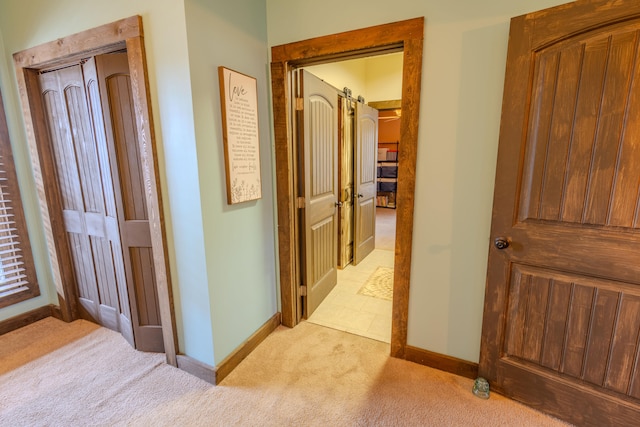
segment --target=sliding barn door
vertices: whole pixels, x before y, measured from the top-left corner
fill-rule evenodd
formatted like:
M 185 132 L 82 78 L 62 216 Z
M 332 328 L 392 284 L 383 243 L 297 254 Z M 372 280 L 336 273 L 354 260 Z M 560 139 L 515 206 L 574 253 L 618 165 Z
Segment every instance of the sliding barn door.
M 59 186 L 63 211 L 64 227 L 76 279 L 79 307 L 81 316 L 118 331 L 133 345 L 133 336 L 120 238 L 113 185 L 108 154 L 104 140 L 96 140 L 81 66 L 75 65 L 56 71 L 46 72 L 40 75 L 41 92 L 49 131 L 57 182 L 50 184 Z
M 513 19 L 510 34 L 496 180 L 479 373 L 506 395 L 578 425 L 639 425 L 640 409 L 640 1 L 581 1 Z
M 302 121 L 298 123 L 302 134 L 302 142 L 300 146 L 303 152 L 303 164 L 304 216 L 303 234 L 304 244 L 303 265 L 306 294 L 304 306 L 305 317 L 310 316 L 337 283 L 337 235 L 338 231 L 337 220 L 338 186 L 338 94 L 337 90 L 306 71 L 301 71 L 299 75 L 299 89 L 303 99 Z
M 339 141 L 339 200 L 341 204 L 339 208 L 339 240 L 338 244 L 339 250 L 339 268 L 344 268 L 351 263 L 353 259 L 354 217 L 353 205 L 354 191 L 354 159 L 353 108 L 354 101 L 350 98 L 344 97 L 339 97 L 339 131 L 338 135 Z
M 362 261 L 375 247 L 376 187 L 378 128 L 378 110 L 357 101 L 355 111 L 355 119 L 356 135 L 354 147 L 355 169 L 354 180 L 355 186 L 354 209 L 354 265 Z
M 132 307 L 132 320 L 137 350 L 163 352 L 164 348 L 151 241 L 151 232 L 147 209 L 144 182 L 132 100 L 131 82 L 128 65 L 127 53 L 113 53 L 95 57 L 95 71 L 90 78 L 97 80 L 101 97 L 103 116 L 99 127 L 103 127 L 111 160 L 111 173 L 116 190 L 115 195 L 128 291 Z M 85 77 L 88 71 L 87 63 L 85 67 Z

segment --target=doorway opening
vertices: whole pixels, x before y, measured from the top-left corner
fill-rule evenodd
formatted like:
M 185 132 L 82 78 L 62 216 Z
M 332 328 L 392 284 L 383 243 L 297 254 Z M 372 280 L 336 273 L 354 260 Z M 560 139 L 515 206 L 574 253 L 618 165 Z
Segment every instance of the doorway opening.
M 394 261 L 394 248 L 386 249 L 378 246 L 357 265 L 351 264 L 337 271 L 337 284 L 312 314 L 307 318 L 309 322 L 384 342 L 390 344 L 391 336 L 392 304 Z M 379 207 L 376 210 L 376 243 L 380 240 L 381 229 L 385 231 L 383 238 L 395 240 L 395 210 Z
M 403 184 L 398 189 L 396 197 L 396 228 L 391 339 L 391 356 L 404 357 L 406 348 L 414 200 L 416 157 L 419 113 L 424 25 L 424 17 L 410 20 L 378 26 L 272 47 L 272 79 L 276 161 L 277 167 L 278 223 L 282 321 L 285 326 L 294 327 L 301 319 L 300 268 L 297 247 L 299 237 L 296 233 L 295 220 L 298 208 L 298 199 L 294 192 L 295 176 L 293 157 L 295 151 L 292 127 L 293 117 L 289 107 L 294 96 L 292 92 L 292 71 L 305 66 L 403 51 L 402 93 L 401 104 L 403 118 L 400 131 L 403 149 L 398 156 L 398 164 Z
M 338 93 L 338 205 L 337 209 L 338 223 L 338 265 L 336 285 L 313 312 L 308 312 L 303 316 L 309 322 L 388 343 L 391 337 L 392 302 L 396 219 L 396 196 L 398 183 L 397 174 L 398 168 L 397 157 L 400 141 L 402 64 L 402 52 L 303 67 L 302 68 L 335 88 Z M 370 125 L 372 121 L 360 121 L 357 109 L 365 109 L 364 105 L 375 109 L 370 112 L 376 116 L 372 130 L 374 156 L 366 156 L 369 152 L 361 149 L 361 138 L 367 131 L 358 127 Z M 361 207 L 367 184 L 374 186 L 369 203 L 373 212 Z M 375 182 L 362 182 L 362 167 L 375 172 Z M 374 223 L 372 236 L 368 222 L 371 218 Z M 365 242 L 368 236 L 375 242 Z M 363 165 L 365 158 L 371 165 Z
M 127 148 L 138 157 L 140 168 L 140 195 L 146 203 L 148 237 L 146 245 L 132 245 L 148 247 L 146 254 L 157 296 L 157 308 L 164 351 L 168 363 L 176 366 L 177 341 L 166 250 L 166 241 L 159 183 L 157 175 L 156 152 L 149 96 L 141 16 L 134 16 L 53 41 L 13 54 L 32 164 L 34 172 L 49 255 L 52 262 L 55 286 L 58 294 L 60 315 L 66 322 L 80 318 L 87 305 L 83 309 L 77 284 L 77 273 L 73 258 L 83 254 L 72 252 L 68 234 L 78 234 L 67 229 L 75 223 L 85 232 L 90 229 L 100 234 L 115 236 L 118 232 L 108 233 L 114 221 L 106 220 L 86 207 L 88 203 L 78 200 L 83 210 L 72 212 L 67 209 L 60 185 L 51 185 L 58 182 L 56 163 L 66 163 L 56 154 L 47 117 L 53 110 L 45 106 L 46 98 L 41 91 L 41 76 L 43 71 L 60 69 L 69 65 L 85 63 L 87 59 L 117 52 L 124 52 L 124 62 L 130 73 L 130 101 L 133 139 L 126 142 Z M 78 105 L 86 106 L 90 114 L 90 103 L 83 93 L 85 84 L 73 85 L 62 84 L 56 76 L 51 85 L 54 90 L 72 89 L 65 95 L 74 94 Z M 136 303 L 130 310 L 142 320 L 145 308 Z M 79 142 L 69 153 L 81 148 L 84 142 Z M 93 245 L 96 239 L 93 235 L 85 239 Z M 93 135 L 105 130 L 87 129 Z M 95 155 L 92 166 L 86 169 L 96 171 Z M 109 175 L 108 167 L 103 167 L 104 176 Z M 94 254 L 97 250 L 95 245 L 91 247 Z M 68 136 L 60 140 L 72 141 Z M 102 314 L 109 315 L 108 308 Z

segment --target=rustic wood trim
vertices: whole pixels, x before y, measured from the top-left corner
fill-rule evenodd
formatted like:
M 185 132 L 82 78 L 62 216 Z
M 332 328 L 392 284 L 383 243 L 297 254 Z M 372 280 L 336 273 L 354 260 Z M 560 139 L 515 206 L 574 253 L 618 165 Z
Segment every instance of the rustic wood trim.
M 2 163 L 3 179 L 2 188 L 4 204 L 2 212 L 13 215 L 13 225 L 16 237 L 8 240 L 16 245 L 15 249 L 20 252 L 22 267 L 27 289 L 13 294 L 3 296 L 0 300 L 0 309 L 35 297 L 40 296 L 40 288 L 37 279 L 29 234 L 24 214 L 24 210 L 17 177 L 13 153 L 13 149 L 11 145 L 2 93 L 0 91 L 0 158 Z M 5 254 L 9 256 L 15 255 L 16 251 Z
M 388 100 L 384 101 L 373 101 L 368 103 L 369 106 L 376 109 L 381 110 L 400 109 L 402 100 Z
M 168 363 L 175 366 L 178 347 L 177 333 L 173 308 L 173 296 L 171 284 L 166 241 L 166 232 L 159 179 L 157 153 L 155 142 L 154 130 L 149 91 L 146 58 L 142 37 L 134 37 L 126 40 L 133 99 L 138 133 L 138 141 L 142 164 L 148 215 L 151 229 L 151 239 L 156 283 L 165 350 Z
M 51 317 L 53 317 L 59 320 L 64 321 L 65 321 L 60 306 L 51 305 Z
M 269 335 L 281 324 L 281 313 L 277 312 L 266 322 L 250 337 L 228 356 L 216 366 L 216 384 L 218 384 L 234 369 Z
M 45 177 L 55 177 L 55 173 L 48 131 L 42 102 L 30 102 L 31 99 L 40 100 L 41 96 L 39 91 L 38 74 L 37 70 L 20 67 L 16 65 L 16 73 L 32 168 L 34 172 L 36 191 L 43 223 L 47 248 L 51 262 L 54 283 L 58 295 L 64 297 L 59 299 L 60 309 L 63 320 L 69 322 L 79 317 L 75 284 L 75 275 L 72 268 L 71 257 L 67 240 L 64 236 L 59 234 L 59 230 L 63 230 L 62 205 L 58 186 L 45 186 Z
M 56 186 L 45 186 L 44 176 L 54 180 L 55 172 L 47 160 L 52 158 L 47 130 L 41 102 L 32 100 L 40 100 L 37 71 L 55 66 L 66 64 L 84 57 L 107 53 L 127 48 L 138 131 L 138 139 L 143 161 L 143 178 L 146 185 L 148 213 L 151 226 L 152 246 L 167 363 L 176 366 L 177 340 L 166 243 L 166 233 L 162 208 L 161 188 L 159 183 L 157 159 L 143 39 L 142 20 L 141 16 L 134 16 L 44 44 L 13 54 L 27 137 L 45 231 L 46 241 L 53 267 L 54 280 L 60 302 L 60 313 L 65 321 L 75 320 L 79 316 L 69 252 L 65 237 L 56 235 L 56 230 L 62 230 L 62 219 L 60 199 Z
M 213 385 L 216 385 L 216 369 L 212 366 L 202 362 L 183 354 L 176 355 L 177 365 L 179 369 L 184 371 Z
M 275 144 L 276 172 L 276 185 L 277 201 L 279 261 L 281 298 L 283 307 L 282 312 L 282 324 L 291 328 L 297 324 L 297 318 L 296 311 L 297 303 L 295 263 L 295 228 L 294 224 L 295 212 L 295 197 L 293 187 L 293 169 L 292 146 L 286 143 L 290 127 L 290 118 L 288 110 L 290 103 L 291 96 L 287 90 L 287 67 L 281 63 L 272 63 L 271 67 L 273 111 L 274 117 L 279 117 L 279 120 L 274 120 L 274 133 L 276 139 L 285 143 Z
M 16 67 L 45 69 L 51 66 L 75 61 L 87 57 L 115 51 L 123 48 L 125 39 L 143 36 L 141 16 L 133 16 L 58 39 L 14 54 L 14 62 Z
M 56 307 L 52 305 L 43 306 L 0 322 L 0 335 L 2 335 L 36 322 L 45 318 L 53 316 L 56 309 Z
M 214 367 L 182 354 L 177 354 L 177 367 L 182 370 L 191 374 L 213 385 L 218 385 L 234 369 L 269 335 L 281 324 L 281 313 L 278 312 L 259 328 L 256 332 L 237 348 L 218 365 Z
M 389 53 L 389 51 L 401 51 L 405 41 L 411 39 L 423 39 L 424 33 L 424 18 L 420 17 L 371 27 L 324 36 L 272 47 L 272 62 L 286 62 L 307 65 L 311 63 L 332 62 L 341 59 L 351 59 L 355 56 L 371 56 L 377 53 Z
M 407 333 L 413 233 L 413 222 L 415 191 L 415 178 L 417 158 L 418 135 L 421 83 L 423 44 L 423 37 L 413 39 L 404 40 L 403 76 L 402 81 L 402 102 L 401 106 L 403 118 L 400 127 L 400 145 L 398 157 L 398 180 L 402 182 L 397 191 L 396 235 L 394 267 L 394 281 L 392 319 L 391 356 L 402 357 L 407 343 Z
M 400 152 L 399 163 L 403 185 L 398 193 L 397 206 L 397 224 L 391 350 L 391 356 L 403 357 L 406 345 L 409 296 L 415 181 L 423 48 L 424 17 L 321 37 L 272 47 L 272 80 L 276 161 L 276 181 L 278 200 L 278 225 L 282 323 L 291 327 L 298 323 L 297 313 L 298 289 L 296 280 L 295 231 L 293 222 L 294 204 L 292 158 L 293 140 L 288 112 L 291 96 L 287 78 L 292 67 L 372 55 L 378 53 L 400 50 L 404 52 L 401 107 L 403 112 L 401 127 L 402 148 Z
M 405 359 L 409 361 L 437 369 L 457 375 L 473 379 L 478 378 L 478 364 L 476 363 L 441 354 L 418 348 L 407 345 L 405 348 Z

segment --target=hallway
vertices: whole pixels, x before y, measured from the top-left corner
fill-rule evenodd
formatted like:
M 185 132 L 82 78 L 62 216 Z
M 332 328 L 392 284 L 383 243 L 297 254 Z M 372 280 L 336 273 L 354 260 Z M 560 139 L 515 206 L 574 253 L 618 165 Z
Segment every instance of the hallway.
M 376 242 L 374 251 L 356 266 L 351 264 L 342 270 L 338 270 L 338 281 L 335 287 L 311 316 L 308 321 L 315 324 L 373 339 L 390 344 L 391 332 L 392 300 L 388 299 L 370 296 L 359 293 L 367 281 L 376 271 L 378 267 L 393 268 L 394 264 L 395 221 L 396 213 L 395 209 L 376 208 Z

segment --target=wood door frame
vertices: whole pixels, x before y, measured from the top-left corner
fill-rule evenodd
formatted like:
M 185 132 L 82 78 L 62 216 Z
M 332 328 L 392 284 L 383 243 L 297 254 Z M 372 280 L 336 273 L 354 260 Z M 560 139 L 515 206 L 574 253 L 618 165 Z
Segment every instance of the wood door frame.
M 67 64 L 89 57 L 126 49 L 128 57 L 131 79 L 133 104 L 136 114 L 138 144 L 141 156 L 146 198 L 151 231 L 152 249 L 166 358 L 169 364 L 176 366 L 177 339 L 163 213 L 153 124 L 141 16 L 133 16 L 15 53 L 13 56 L 32 166 L 45 232 L 46 243 L 52 266 L 62 316 L 65 321 L 72 321 L 78 318 L 77 298 L 71 257 L 63 226 L 61 198 L 57 186 L 44 184 L 56 181 L 44 111 L 39 89 L 38 76 L 39 70 Z
M 415 176 L 417 152 L 424 30 L 424 17 L 330 35 L 272 47 L 272 88 L 276 165 L 280 281 L 282 324 L 291 327 L 297 325 L 298 287 L 296 281 L 296 251 L 295 220 L 297 205 L 294 189 L 294 176 L 292 120 L 290 109 L 293 94 L 289 85 L 289 76 L 292 69 L 307 65 L 317 64 L 403 51 L 401 140 L 402 144 L 398 159 L 403 181 L 397 193 L 397 211 L 391 347 L 391 356 L 404 358 L 407 345 L 407 333 L 415 187 Z

